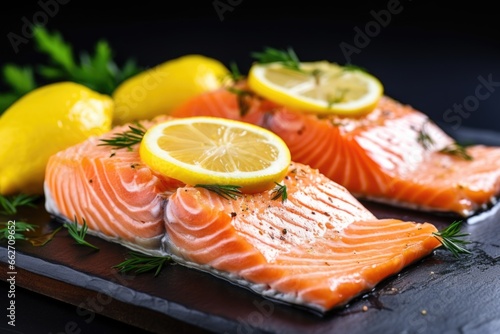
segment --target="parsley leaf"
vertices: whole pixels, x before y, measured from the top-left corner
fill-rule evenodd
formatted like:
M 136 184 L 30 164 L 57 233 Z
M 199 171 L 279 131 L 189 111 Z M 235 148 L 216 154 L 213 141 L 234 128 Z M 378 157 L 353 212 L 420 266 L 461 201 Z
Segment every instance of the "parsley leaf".
M 9 86 L 10 90 L 6 92 L 0 93 L 0 114 L 10 106 L 23 95 L 36 88 L 35 78 L 33 69 L 27 66 L 23 67 L 12 64 L 5 64 L 2 69 L 2 76 L 5 83 Z
M 133 60 L 128 60 L 122 69 L 113 61 L 113 54 L 110 46 L 107 41 L 101 40 L 97 42 L 93 53 L 84 52 L 80 53 L 78 59 L 74 54 L 72 46 L 64 40 L 60 33 L 56 32 L 50 33 L 42 27 L 34 27 L 34 34 L 37 50 L 47 55 L 49 59 L 49 64 L 40 66 L 38 71 L 42 77 L 51 81 L 60 80 L 70 80 L 81 84 L 101 93 L 110 95 L 119 84 L 133 75 L 139 73 L 142 69 L 137 66 Z
M 114 62 L 112 49 L 106 40 L 98 40 L 92 53 L 82 52 L 76 55 L 71 44 L 65 41 L 59 32 L 50 32 L 41 26 L 35 26 L 33 30 L 35 50 L 47 57 L 47 63 L 30 66 L 20 66 L 13 64 L 5 64 L 0 71 L 8 90 L 0 93 L 0 115 L 16 101 L 27 93 L 39 87 L 41 83 L 47 84 L 52 82 L 65 81 L 70 81 L 78 83 L 103 94 L 111 95 L 118 85 L 132 76 L 144 70 L 131 59 L 127 60 L 121 68 Z

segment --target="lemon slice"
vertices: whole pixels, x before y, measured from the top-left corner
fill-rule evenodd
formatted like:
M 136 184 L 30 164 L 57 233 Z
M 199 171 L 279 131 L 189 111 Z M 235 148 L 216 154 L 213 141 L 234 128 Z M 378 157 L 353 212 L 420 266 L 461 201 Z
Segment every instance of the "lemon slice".
M 288 68 L 280 63 L 261 64 L 257 63 L 251 66 L 248 77 L 248 84 L 250 88 L 260 95 L 277 103 L 302 111 L 323 114 L 334 114 L 348 116 L 356 116 L 365 114 L 374 109 L 383 93 L 383 85 L 376 77 L 359 69 L 353 69 L 325 61 L 300 63 L 299 70 Z
M 188 117 L 190 118 L 175 119 L 160 123 L 146 131 L 140 146 L 140 155 L 143 162 L 156 171 L 190 185 L 204 184 L 240 186 L 243 193 L 253 193 L 268 190 L 275 186 L 275 182 L 280 182 L 287 172 L 291 159 L 290 152 L 284 141 L 269 130 L 244 122 L 214 117 Z

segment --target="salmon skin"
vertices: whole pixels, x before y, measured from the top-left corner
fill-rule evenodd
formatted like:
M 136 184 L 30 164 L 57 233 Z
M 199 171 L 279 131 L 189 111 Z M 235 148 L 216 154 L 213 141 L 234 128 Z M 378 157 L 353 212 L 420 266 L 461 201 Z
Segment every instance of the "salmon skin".
M 286 108 L 256 95 L 244 85 L 237 90 L 221 89 L 196 96 L 179 107 L 170 114 L 175 117 L 186 117 L 203 115 L 222 117 L 244 121 L 264 127 L 279 135 L 289 147 L 293 160 L 320 170 L 327 177 L 344 186 L 359 199 L 366 199 L 414 209 L 450 214 L 466 218 L 486 209 L 495 203 L 500 192 L 500 148 L 481 145 L 467 146 L 463 152 L 456 142 L 424 114 L 408 105 L 404 105 L 388 96 L 383 96 L 375 109 L 365 116 L 353 118 L 330 115 L 317 116 Z M 442 152 L 451 149 L 455 154 Z
M 183 184 L 176 180 L 154 172 L 141 163 L 137 144 L 130 150 L 98 146 L 100 139 L 109 138 L 108 134 L 99 138 L 93 138 L 55 154 L 47 165 L 45 186 L 46 210 L 53 215 L 69 222 L 76 216 L 79 224 L 85 219 L 89 228 L 88 232 L 124 246 L 150 255 L 169 254 L 179 264 L 209 273 L 251 290 L 260 296 L 322 314 L 345 305 L 354 298 L 371 289 L 384 279 L 399 272 L 408 265 L 431 254 L 441 244 L 434 234 L 437 230 L 433 224 L 410 222 L 393 219 L 378 219 L 369 211 L 344 187 L 332 181 L 315 169 L 303 164 L 293 162 L 281 183 L 287 190 L 287 198 L 276 197 L 274 190 L 227 199 L 205 189 Z M 123 131 L 126 127 L 119 127 L 111 132 Z M 155 122 L 142 122 L 146 128 Z

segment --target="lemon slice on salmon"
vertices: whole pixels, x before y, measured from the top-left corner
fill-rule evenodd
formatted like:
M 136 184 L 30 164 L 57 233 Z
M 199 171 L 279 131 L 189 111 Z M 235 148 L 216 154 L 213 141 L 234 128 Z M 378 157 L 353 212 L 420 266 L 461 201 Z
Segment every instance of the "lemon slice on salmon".
M 250 88 L 263 97 L 286 106 L 306 112 L 321 114 L 333 114 L 347 116 L 358 116 L 368 113 L 374 109 L 383 93 L 383 85 L 376 77 L 356 67 L 342 66 L 326 61 L 318 61 L 316 62 L 300 62 L 297 67 L 290 67 L 280 62 L 275 62 L 263 64 L 257 62 L 251 66 L 248 76 L 248 84 Z
M 188 117 L 190 118 L 174 119 L 160 123 L 147 130 L 142 140 L 140 148 L 140 155 L 143 162 L 156 171 L 190 185 L 205 184 L 239 186 L 242 193 L 253 193 L 268 190 L 275 186 L 275 182 L 280 182 L 287 172 L 291 159 L 290 152 L 284 141 L 269 130 L 244 122 L 214 117 Z

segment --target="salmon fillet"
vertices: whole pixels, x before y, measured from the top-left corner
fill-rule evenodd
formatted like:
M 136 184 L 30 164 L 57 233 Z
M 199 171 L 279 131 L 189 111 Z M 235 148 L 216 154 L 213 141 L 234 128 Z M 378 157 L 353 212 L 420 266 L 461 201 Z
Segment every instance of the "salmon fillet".
M 101 237 L 125 242 L 137 248 L 154 249 L 158 248 L 165 231 L 163 220 L 163 212 L 164 198 L 184 183 L 179 181 L 157 174 L 141 162 L 137 148 L 130 150 L 124 149 L 114 150 L 107 146 L 99 146 L 101 139 L 109 139 L 115 134 L 128 130 L 128 124 L 116 128 L 110 133 L 100 137 L 92 137 L 78 145 L 70 147 L 51 156 L 46 167 L 44 187 L 46 202 L 45 207 L 48 212 L 71 220 L 75 219 L 81 224 L 84 218 L 91 232 L 99 232 Z M 155 121 L 141 122 L 144 126 L 148 127 L 164 118 L 159 118 Z
M 229 201 L 204 189 L 189 187 L 179 188 L 169 199 L 165 213 L 167 249 L 181 259 L 185 264 L 205 270 L 238 282 L 244 281 L 250 288 L 266 297 L 303 306 L 322 312 L 343 306 L 355 297 L 371 289 L 382 280 L 401 271 L 404 267 L 431 253 L 441 243 L 431 235 L 438 230 L 429 223 L 419 224 L 393 219 L 377 219 L 365 208 L 343 187 L 329 180 L 318 171 L 298 163 L 292 163 L 288 174 L 283 181 L 288 190 L 288 199 L 283 203 L 278 200 L 272 200 L 272 191 L 248 196 Z
M 434 225 L 390 219 L 378 219 L 369 211 L 344 187 L 330 180 L 316 169 L 300 163 L 293 162 L 282 182 L 287 188 L 287 199 L 276 198 L 272 190 L 228 200 L 203 188 L 183 184 L 176 180 L 154 172 L 141 162 L 137 144 L 130 149 L 114 150 L 106 146 L 99 146 L 100 140 L 112 136 L 108 134 L 102 137 L 91 138 L 82 143 L 55 154 L 47 165 L 45 186 L 46 208 L 48 212 L 67 221 L 77 217 L 80 225 L 84 218 L 89 228 L 88 232 L 147 254 L 169 254 L 179 263 L 224 278 L 237 285 L 247 287 L 263 297 L 320 312 L 324 312 L 344 305 L 357 296 L 371 289 L 382 280 L 399 272 L 411 263 L 428 255 L 442 243 L 432 234 L 438 231 Z M 124 126 L 114 129 L 111 133 L 126 130 Z M 155 122 L 142 122 L 146 128 Z
M 477 145 L 467 147 L 466 151 L 472 159 L 468 160 L 461 156 L 446 154 L 439 151 L 454 144 L 454 140 L 435 124 L 423 113 L 386 96 L 382 97 L 376 109 L 364 116 L 356 118 L 343 117 L 332 115 L 322 117 L 291 110 L 255 95 L 244 85 L 240 94 L 224 89 L 208 92 L 195 97 L 174 110 L 171 115 L 177 117 L 202 116 L 217 116 L 249 122 L 267 128 L 280 136 L 289 147 L 293 160 L 320 170 L 327 177 L 344 186 L 358 198 L 372 200 L 415 209 L 450 213 L 463 217 L 468 217 L 486 208 L 494 202 L 500 192 L 500 148 Z

